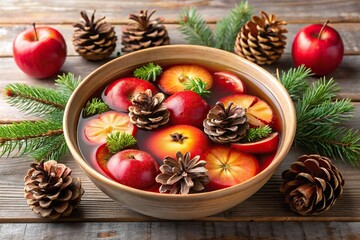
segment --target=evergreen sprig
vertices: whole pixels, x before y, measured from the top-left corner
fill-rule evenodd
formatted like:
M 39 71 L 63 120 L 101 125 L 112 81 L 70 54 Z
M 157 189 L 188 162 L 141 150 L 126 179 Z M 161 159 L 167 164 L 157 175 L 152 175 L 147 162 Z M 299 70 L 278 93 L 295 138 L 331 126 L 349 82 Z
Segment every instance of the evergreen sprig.
M 160 65 L 156 65 L 153 63 L 148 63 L 148 64 L 136 69 L 135 68 L 134 74 L 133 72 L 134 77 L 144 80 L 149 81 L 156 81 L 156 79 L 162 72 L 162 68 Z
M 295 69 L 291 69 L 287 72 L 282 72 L 281 77 L 278 73 L 278 80 L 285 86 L 293 100 L 295 105 L 297 121 L 297 126 L 295 138 L 295 144 L 315 153 L 336 159 L 352 165 L 359 165 L 360 159 L 360 136 L 357 130 L 346 128 L 341 125 L 353 116 L 354 108 L 350 99 L 336 99 L 336 92 L 340 89 L 333 79 L 327 80 L 323 78 L 309 84 L 308 78 L 310 75 L 310 70 L 302 66 Z
M 38 161 L 51 159 L 60 160 L 68 150 L 63 134 L 62 122 L 65 106 L 74 89 L 79 85 L 81 78 L 75 79 L 74 75 L 69 73 L 58 77 L 59 78 L 55 80 L 57 89 L 34 86 L 30 86 L 25 84 L 10 84 L 5 87 L 5 93 L 9 104 L 16 107 L 21 111 L 27 114 L 31 114 L 37 117 L 43 117 L 43 120 L 33 121 L 23 121 L 16 123 L 0 125 L 0 156 L 15 157 L 19 157 L 27 153 Z
M 216 23 L 214 32 L 207 24 L 204 18 L 199 14 L 195 8 L 185 8 L 180 12 L 180 16 L 179 23 L 180 24 L 179 31 L 183 34 L 185 39 L 191 44 L 196 45 L 201 45 L 218 48 L 229 51 L 233 51 L 233 50 L 237 35 L 242 27 L 250 18 L 252 14 L 252 9 L 249 5 L 247 1 L 240 1 L 234 8 L 230 10 L 228 14 Z
M 84 110 L 84 115 L 87 117 L 97 114 L 100 114 L 110 110 L 109 106 L 100 99 L 98 98 L 93 98 L 87 102 L 85 107 Z
M 255 128 L 249 128 L 245 136 L 245 137 L 240 141 L 245 143 L 248 142 L 254 142 L 259 141 L 264 138 L 268 136 L 269 136 L 272 131 L 272 128 L 268 125 L 264 125 L 266 126 L 263 126 Z
M 207 97 L 210 93 L 210 91 L 206 89 L 207 85 L 207 82 L 202 81 L 201 78 L 197 77 L 196 78 L 192 78 L 188 79 L 188 81 L 184 84 L 185 86 L 185 88 L 183 89 L 193 91 L 197 93 L 201 96 L 203 97 Z
M 135 146 L 137 142 L 135 138 L 131 134 L 124 132 L 116 131 L 112 131 L 111 133 L 107 135 L 106 140 L 106 145 L 109 151 L 114 154 L 122 150 Z

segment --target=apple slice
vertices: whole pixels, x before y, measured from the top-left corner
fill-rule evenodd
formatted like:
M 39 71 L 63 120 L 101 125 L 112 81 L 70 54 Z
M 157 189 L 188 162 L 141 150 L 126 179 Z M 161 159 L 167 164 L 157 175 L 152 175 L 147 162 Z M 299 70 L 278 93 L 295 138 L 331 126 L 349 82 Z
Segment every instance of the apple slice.
M 231 146 L 232 148 L 237 149 L 244 152 L 251 153 L 257 153 L 255 154 L 262 153 L 269 153 L 274 151 L 277 149 L 279 140 L 279 133 L 277 132 L 273 132 L 266 138 L 262 140 L 256 142 L 244 143 L 232 143 Z
M 105 174 L 109 176 L 110 178 L 114 179 L 114 178 L 110 172 L 107 168 L 107 163 L 109 159 L 110 159 L 113 154 L 110 153 L 106 145 L 107 144 L 103 144 L 99 146 L 96 152 L 96 161 L 101 169 L 101 170 L 105 172 Z
M 236 94 L 234 95 L 228 96 L 221 99 L 220 100 L 226 107 L 230 102 L 243 108 L 246 110 L 246 115 L 250 124 L 257 127 L 260 126 L 264 126 L 273 122 L 274 114 L 270 106 L 266 102 L 255 96 L 243 94 Z
M 225 88 L 230 91 L 240 93 L 244 93 L 245 91 L 245 85 L 241 79 L 239 77 L 232 73 L 226 72 L 215 72 L 214 75 L 214 80 L 218 83 L 220 87 Z
M 254 176 L 258 173 L 259 169 L 259 164 L 257 158 L 250 154 L 242 152 L 232 148 L 225 146 L 215 146 L 205 154 L 206 167 L 208 170 L 208 175 L 211 181 L 205 186 L 209 190 L 215 190 L 232 186 L 238 184 L 247 180 Z
M 134 135 L 136 131 L 136 127 L 131 123 L 128 115 L 124 113 L 120 113 L 113 111 L 109 111 L 99 115 L 95 118 L 93 118 L 87 122 L 86 121 L 84 132 L 86 137 L 90 142 L 97 143 L 105 143 L 107 135 L 114 130 L 121 131 Z
M 131 99 L 141 92 L 145 92 L 149 88 L 154 95 L 157 91 L 154 85 L 147 81 L 135 78 L 123 78 L 115 81 L 110 84 L 106 89 L 104 95 L 104 102 L 109 105 L 109 107 L 113 109 L 118 111 L 127 112 L 130 105 L 132 105 Z
M 213 83 L 213 79 L 210 73 L 204 68 L 200 66 L 196 65 L 176 65 L 169 68 L 163 72 L 159 81 L 159 85 L 162 91 L 170 95 L 175 93 L 181 91 L 185 90 L 185 84 L 190 80 L 188 79 L 193 79 L 200 78 L 202 81 L 207 83 L 206 89 L 210 89 Z

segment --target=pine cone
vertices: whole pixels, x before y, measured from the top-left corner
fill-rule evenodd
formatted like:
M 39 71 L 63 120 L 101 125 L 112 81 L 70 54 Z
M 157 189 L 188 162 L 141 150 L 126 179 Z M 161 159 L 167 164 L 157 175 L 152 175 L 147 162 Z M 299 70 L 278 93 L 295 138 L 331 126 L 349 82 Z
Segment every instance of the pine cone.
M 81 11 L 82 20 L 78 22 L 73 24 L 74 32 L 72 36 L 72 40 L 75 47 L 76 52 L 83 57 L 88 60 L 102 60 L 108 58 L 112 53 L 115 49 L 116 45 L 117 37 L 113 26 L 105 21 L 105 16 L 95 21 L 94 17 L 95 11 L 93 13 L 90 20 L 85 11 Z
M 163 93 L 158 93 L 152 97 L 152 92 L 149 88 L 145 92 L 141 92 L 132 99 L 132 103 L 133 105 L 129 107 L 129 112 L 130 122 L 134 124 L 140 128 L 149 130 L 154 129 L 162 125 L 166 124 L 169 120 L 170 113 L 167 108 L 163 101 L 165 97 Z
M 286 36 L 284 35 L 288 31 L 282 26 L 287 24 L 285 23 L 287 22 L 278 20 L 275 15 L 269 15 L 261 10 L 261 17 L 257 16 L 253 16 L 251 20 L 246 23 L 241 29 L 237 36 L 236 42 L 234 47 L 235 53 L 247 59 L 260 65 L 270 64 L 278 60 L 281 56 L 284 51 L 286 43 Z
M 164 163 L 160 168 L 161 173 L 156 177 L 156 182 L 162 184 L 159 189 L 160 193 L 169 192 L 172 194 L 187 194 L 191 191 L 198 192 L 203 190 L 205 185 L 209 182 L 209 178 L 207 174 L 207 170 L 205 167 L 206 163 L 203 159 L 199 161 L 200 156 L 195 156 L 192 160 L 189 151 L 184 155 L 180 152 L 176 152 L 176 159 L 169 157 L 165 157 Z
M 71 169 L 62 164 L 58 164 L 54 159 L 46 162 L 42 161 L 38 164 L 31 164 L 31 169 L 29 169 L 24 179 L 25 185 L 25 197 L 30 208 L 36 213 L 44 217 L 56 219 L 56 218 L 69 216 L 72 212 L 80 203 L 84 190 L 81 186 L 81 182 L 80 179 L 71 177 Z
M 343 191 L 344 181 L 343 176 L 336 166 L 332 164 L 331 160 L 325 157 L 317 155 L 304 155 L 292 164 L 290 170 L 286 170 L 281 174 L 284 181 L 280 187 L 280 191 L 286 194 L 285 200 L 290 206 L 291 210 L 302 215 L 314 215 L 319 214 L 331 208 L 335 203 L 338 198 L 342 195 Z
M 218 101 L 215 106 L 208 113 L 206 118 L 203 123 L 204 128 L 204 132 L 208 135 L 211 140 L 218 143 L 226 143 L 237 142 L 245 136 L 246 132 L 249 127 L 245 113 L 245 110 L 239 106 L 232 107 L 233 104 L 231 103 L 225 108 L 224 104 Z
M 131 52 L 146 48 L 158 46 L 163 45 L 170 45 L 170 39 L 167 31 L 165 27 L 162 23 L 165 20 L 162 18 L 157 18 L 154 20 L 150 20 L 151 16 L 155 13 L 155 9 L 148 15 L 148 10 L 141 10 L 139 15 L 134 14 L 130 14 L 129 19 L 133 20 L 136 23 L 131 23 L 123 29 L 122 42 L 123 47 L 121 52 Z

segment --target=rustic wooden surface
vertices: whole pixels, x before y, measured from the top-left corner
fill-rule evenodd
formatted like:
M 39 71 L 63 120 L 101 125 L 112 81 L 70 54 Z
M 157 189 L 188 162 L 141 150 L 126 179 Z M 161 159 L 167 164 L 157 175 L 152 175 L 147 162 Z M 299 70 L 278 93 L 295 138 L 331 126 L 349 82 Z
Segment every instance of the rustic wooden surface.
M 71 217 L 52 222 L 37 216 L 30 211 L 23 196 L 23 178 L 32 159 L 25 157 L 15 159 L 0 159 L 0 239 L 93 239 L 97 238 L 118 239 L 360 239 L 360 170 L 340 163 L 337 164 L 345 176 L 346 184 L 343 196 L 331 210 L 319 216 L 309 217 L 302 217 L 291 212 L 283 202 L 283 197 L 278 190 L 281 180 L 280 173 L 303 152 L 299 149 L 292 149 L 274 176 L 259 192 L 243 203 L 223 213 L 188 222 L 172 221 L 165 221 L 144 216 L 127 209 L 120 203 L 114 201 L 98 190 L 75 164 L 71 156 L 67 155 L 64 162 L 73 169 L 73 175 L 81 178 L 86 191 L 80 206 Z M 211 25 L 221 18 L 238 0 L 219 0 L 215 1 L 199 0 L 181 1 L 169 0 L 147 1 L 143 0 L 131 1 L 91 1 L 87 0 L 37 1 L 23 1 L 0 1 L 0 92 L 9 83 L 20 82 L 53 87 L 53 79 L 45 80 L 37 80 L 29 78 L 18 69 L 12 58 L 12 41 L 18 33 L 29 27 L 33 21 L 41 25 L 50 25 L 57 29 L 64 35 L 68 45 L 68 57 L 62 70 L 84 77 L 96 68 L 106 62 L 88 62 L 77 55 L 74 51 L 70 38 L 72 31 L 71 23 L 79 19 L 79 12 L 84 9 L 89 11 L 97 8 L 97 16 L 106 15 L 108 21 L 114 23 L 118 36 L 121 36 L 121 25 L 128 22 L 127 17 L 129 13 L 138 11 L 143 8 L 150 9 L 157 9 L 157 15 L 165 17 L 172 44 L 186 43 L 181 34 L 177 31 L 178 13 L 185 6 L 194 5 Z M 360 0 L 346 1 L 335 0 L 273 1 L 253 0 L 249 1 L 257 13 L 261 10 L 276 14 L 283 19 L 288 21 L 288 43 L 285 53 L 280 61 L 266 68 L 273 74 L 277 68 L 285 70 L 293 66 L 291 59 L 291 43 L 297 31 L 306 25 L 330 19 L 332 26 L 340 32 L 345 45 L 345 56 L 341 65 L 336 71 L 328 76 L 334 78 L 341 88 L 338 98 L 351 98 L 356 108 L 355 117 L 346 124 L 355 129 L 360 129 Z M 27 119 L 32 120 L 36 119 L 20 113 L 16 109 L 8 106 L 2 94 L 0 100 L 0 124 Z M 119 42 L 115 54 L 121 47 Z

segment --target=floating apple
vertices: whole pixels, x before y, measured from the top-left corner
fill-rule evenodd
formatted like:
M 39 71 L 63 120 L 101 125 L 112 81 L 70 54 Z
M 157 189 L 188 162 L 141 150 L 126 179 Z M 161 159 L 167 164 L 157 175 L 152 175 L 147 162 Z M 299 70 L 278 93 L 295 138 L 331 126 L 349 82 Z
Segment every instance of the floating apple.
M 202 129 L 203 121 L 206 117 L 210 107 L 204 99 L 198 94 L 192 91 L 181 91 L 174 94 L 169 97 L 164 101 L 170 113 L 169 122 L 174 125 L 178 125 L 183 124 L 188 125 L 192 125 Z
M 155 178 L 159 172 L 159 166 L 158 164 L 151 155 L 143 151 L 131 149 L 129 149 L 117 153 L 110 158 L 107 164 L 107 168 L 116 181 L 127 186 L 139 189 L 146 189 L 152 187 L 156 183 Z
M 244 93 L 245 91 L 245 85 L 241 79 L 239 77 L 232 73 L 228 72 L 215 72 L 214 75 L 214 79 L 217 84 L 223 88 L 227 89 L 228 91 L 240 93 Z
M 231 102 L 234 104 L 239 106 L 245 109 L 247 118 L 249 123 L 254 126 L 258 127 L 259 126 L 264 126 L 273 122 L 274 114 L 270 106 L 266 102 L 255 96 L 243 94 L 236 94 L 223 98 L 219 100 L 226 106 Z
M 215 146 L 206 153 L 204 159 L 206 162 L 206 167 L 208 170 L 208 175 L 211 181 L 205 186 L 209 190 L 215 190 L 224 188 L 232 186 L 238 184 L 247 180 L 254 176 L 258 173 L 259 169 L 259 164 L 257 159 L 253 155 L 236 150 L 227 146 Z
M 278 132 L 273 132 L 266 138 L 259 141 L 247 143 L 233 143 L 232 142 L 231 147 L 244 152 L 257 154 L 255 153 L 269 153 L 275 151 L 277 148 L 279 140 L 279 136 Z
M 167 156 L 175 157 L 177 151 L 184 152 L 190 152 L 192 156 L 200 155 L 207 151 L 209 147 L 210 142 L 207 136 L 204 132 L 197 128 L 193 126 L 189 125 L 175 125 L 173 126 L 164 128 L 154 131 L 147 139 L 145 143 L 145 149 L 157 159 L 161 161 Z
M 307 67 L 311 68 L 315 74 L 321 76 L 333 72 L 341 63 L 344 53 L 344 46 L 341 37 L 337 31 L 327 25 L 329 21 L 326 21 L 325 25 L 317 24 L 309 25 L 299 31 L 294 39 L 292 47 L 292 57 L 296 67 L 303 64 Z
M 13 57 L 18 67 L 26 74 L 34 78 L 47 78 L 57 74 L 65 61 L 67 52 L 66 45 L 64 38 L 56 29 L 49 27 L 36 27 L 33 23 L 33 28 L 21 32 L 15 39 L 13 43 Z
M 131 99 L 141 92 L 145 92 L 148 88 L 151 90 L 154 95 L 157 91 L 154 85 L 147 81 L 136 78 L 123 78 L 114 81 L 106 88 L 103 99 L 105 103 L 109 105 L 113 109 L 118 111 L 127 112 L 130 105 L 132 105 Z
M 107 149 L 106 143 L 104 143 L 97 148 L 96 153 L 96 161 L 100 168 L 106 175 L 107 176 L 113 179 L 115 179 L 114 178 L 111 174 L 107 168 L 107 163 L 113 154 L 109 152 L 108 147 Z

